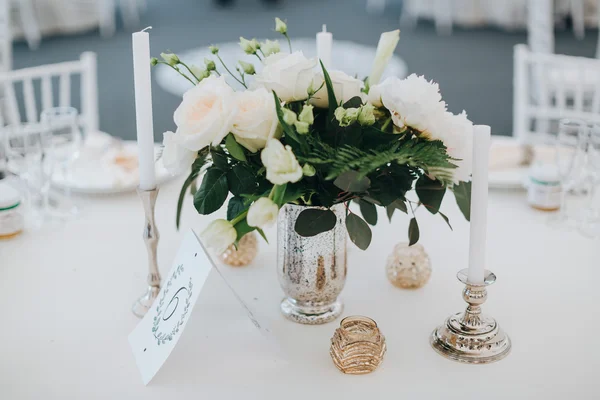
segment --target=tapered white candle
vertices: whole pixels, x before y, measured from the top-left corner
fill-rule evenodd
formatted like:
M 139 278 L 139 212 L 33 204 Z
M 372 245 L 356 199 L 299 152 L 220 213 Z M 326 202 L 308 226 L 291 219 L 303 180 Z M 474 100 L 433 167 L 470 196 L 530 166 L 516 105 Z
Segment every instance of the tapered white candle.
M 489 157 L 491 138 L 491 127 L 484 125 L 475 125 L 473 131 L 473 166 L 471 196 L 470 231 L 469 265 L 468 274 L 468 282 L 478 284 L 483 283 L 484 279 L 484 274 L 486 254 L 487 208 L 488 208 L 488 173 Z
M 134 77 L 136 120 L 137 136 L 139 157 L 139 186 L 141 190 L 150 190 L 156 187 L 155 167 L 153 118 L 152 109 L 151 74 L 149 36 L 148 32 L 143 31 L 132 34 L 133 52 Z
M 332 56 L 332 45 L 333 41 L 332 34 L 333 33 L 327 32 L 326 26 L 327 25 L 323 24 L 322 31 L 316 34 L 317 56 L 323 63 L 326 68 L 329 69 L 331 68 Z

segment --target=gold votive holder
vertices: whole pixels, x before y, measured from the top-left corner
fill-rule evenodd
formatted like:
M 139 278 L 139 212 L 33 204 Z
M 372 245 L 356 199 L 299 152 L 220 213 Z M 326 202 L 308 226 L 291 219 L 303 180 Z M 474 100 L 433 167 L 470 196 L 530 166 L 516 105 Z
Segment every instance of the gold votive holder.
M 233 245 L 229 246 L 220 256 L 221 261 L 226 264 L 231 266 L 238 267 L 249 265 L 255 258 L 258 252 L 258 240 L 255 232 L 250 232 L 242 237 L 239 241 L 237 248 Z
M 361 316 L 351 316 L 345 318 L 340 322 L 340 326 L 335 332 L 331 340 L 330 354 L 333 361 L 337 368 L 342 372 L 346 374 L 365 374 L 373 372 L 382 362 L 386 349 L 385 337 L 381 333 L 375 321 L 367 317 Z
M 398 243 L 388 257 L 386 264 L 386 274 L 389 281 L 395 286 L 406 289 L 415 289 L 424 286 L 430 278 L 432 270 L 430 259 L 423 246 L 419 244 L 415 244 L 411 246 L 407 243 Z

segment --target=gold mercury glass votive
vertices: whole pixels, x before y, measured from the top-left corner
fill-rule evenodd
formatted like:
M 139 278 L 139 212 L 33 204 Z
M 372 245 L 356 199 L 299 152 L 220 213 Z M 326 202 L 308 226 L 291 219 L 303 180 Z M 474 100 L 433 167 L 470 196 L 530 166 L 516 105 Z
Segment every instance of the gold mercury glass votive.
M 345 318 L 340 322 L 340 326 L 335 332 L 331 340 L 330 354 L 334 363 L 339 370 L 347 374 L 366 374 L 374 371 L 381 363 L 386 350 L 386 345 L 385 338 L 381 333 L 375 321 L 367 317 L 361 316 L 351 316 Z
M 258 240 L 255 232 L 250 232 L 241 238 L 238 244 L 237 250 L 234 245 L 229 246 L 225 252 L 220 255 L 222 262 L 228 265 L 236 267 L 246 266 L 252 262 L 258 253 Z
M 398 287 L 408 289 L 415 289 L 424 286 L 428 281 L 432 272 L 430 259 L 422 245 L 418 244 L 411 246 L 406 243 L 399 243 L 394 248 L 387 260 L 386 267 L 386 274 L 390 282 Z

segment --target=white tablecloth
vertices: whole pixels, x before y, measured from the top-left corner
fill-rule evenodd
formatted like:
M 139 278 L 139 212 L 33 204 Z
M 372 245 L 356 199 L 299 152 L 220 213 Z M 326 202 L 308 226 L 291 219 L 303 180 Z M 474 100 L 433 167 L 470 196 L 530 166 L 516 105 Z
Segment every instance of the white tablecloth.
M 348 282 L 343 294 L 346 315 L 362 314 L 376 319 L 387 338 L 388 352 L 381 367 L 370 376 L 345 376 L 335 368 L 328 355 L 329 341 L 338 322 L 317 326 L 301 326 L 283 319 L 278 308 L 282 295 L 275 274 L 276 231 L 267 231 L 271 244 L 261 243 L 261 251 L 253 265 L 243 268 L 222 267 L 234 287 L 272 329 L 288 358 L 287 364 L 275 358 L 220 281 L 210 280 L 175 351 L 149 387 L 143 387 L 126 339 L 138 321 L 130 311 L 131 302 L 143 291 L 146 272 L 146 255 L 141 236 L 143 212 L 136 194 L 87 199 L 80 218 L 61 227 L 47 227 L 0 244 L 0 399 L 7 399 L 289 399 L 396 398 L 411 399 L 599 399 L 600 348 L 594 344 L 600 327 L 599 312 L 600 245 L 575 233 L 552 230 L 545 225 L 547 214 L 530 210 L 522 192 L 492 192 L 490 197 L 488 267 L 498 275 L 498 282 L 490 288 L 484 311 L 494 315 L 513 340 L 513 353 L 498 363 L 481 366 L 463 365 L 442 358 L 431 349 L 427 339 L 435 326 L 464 306 L 455 273 L 467 265 L 468 228 L 450 195 L 441 209 L 450 216 L 454 231 L 449 230 L 441 218 L 420 210 L 421 242 L 431 254 L 434 271 L 430 282 L 420 290 L 401 290 L 391 286 L 384 274 L 385 259 L 395 243 L 406 240 L 408 217 L 398 214 L 390 225 L 382 213 L 368 252 L 350 248 Z M 162 272 L 166 274 L 186 228 L 202 229 L 211 218 L 197 216 L 188 198 L 183 215 L 183 230 L 176 233 L 174 224 L 175 206 L 179 185 L 177 181 L 164 187 L 158 198 L 157 217 L 161 236 L 159 255 Z

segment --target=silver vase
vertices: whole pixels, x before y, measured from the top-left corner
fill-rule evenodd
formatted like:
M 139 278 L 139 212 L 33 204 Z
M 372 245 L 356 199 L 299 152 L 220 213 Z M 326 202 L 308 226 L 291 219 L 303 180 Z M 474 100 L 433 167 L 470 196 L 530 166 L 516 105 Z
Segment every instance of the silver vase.
M 280 211 L 278 219 L 278 243 L 277 264 L 279 281 L 285 295 L 281 305 L 281 311 L 287 318 L 295 322 L 306 324 L 321 324 L 334 320 L 342 313 L 343 305 L 338 298 L 345 284 L 347 271 L 346 254 L 347 235 L 345 224 L 345 209 L 343 204 L 334 205 L 331 209 L 337 217 L 336 226 L 331 230 L 312 237 L 302 237 L 296 233 L 294 227 L 299 214 L 309 207 L 287 204 Z

